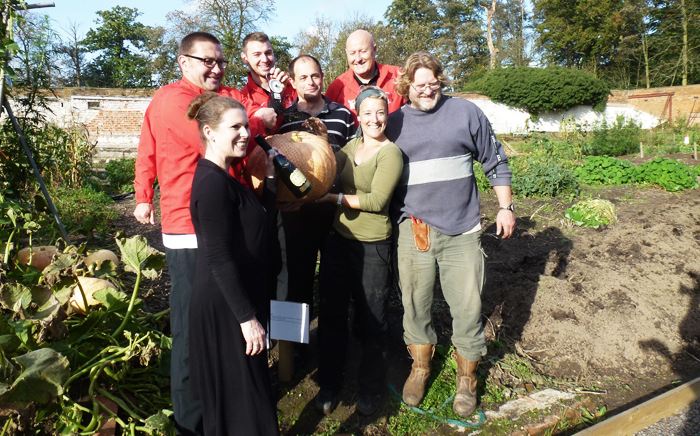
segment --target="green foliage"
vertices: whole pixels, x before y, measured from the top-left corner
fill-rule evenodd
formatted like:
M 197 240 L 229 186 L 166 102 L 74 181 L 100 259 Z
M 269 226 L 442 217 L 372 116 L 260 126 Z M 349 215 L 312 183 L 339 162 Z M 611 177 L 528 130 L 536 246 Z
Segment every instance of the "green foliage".
M 553 63 L 578 68 L 591 65 L 594 72 L 598 65 L 602 64 L 614 54 L 616 47 L 622 43 L 623 35 L 631 29 L 638 29 L 632 14 L 622 12 L 627 3 L 621 0 L 601 0 L 594 2 L 582 0 L 540 0 L 535 3 L 534 11 L 539 35 L 538 42 L 544 51 L 544 57 Z
M 491 189 L 491 185 L 488 179 L 484 173 L 482 165 L 478 162 L 473 162 L 473 172 L 477 183 L 477 187 L 480 192 L 489 192 Z
M 638 175 L 638 168 L 633 164 L 628 161 L 605 156 L 594 156 L 586 158 L 584 164 L 575 169 L 575 174 L 578 179 L 584 183 L 591 185 L 601 184 L 608 185 L 628 185 L 636 182 Z
M 601 199 L 590 199 L 581 201 L 575 204 L 570 208 L 566 210 L 564 216 L 567 221 L 575 225 L 582 227 L 590 227 L 597 228 L 602 225 L 606 225 L 617 221 L 616 209 L 614 205 L 609 201 Z
M 142 276 L 155 277 L 164 263 L 164 255 L 148 247 L 143 237 L 117 240 L 122 259 L 128 266 L 124 271 L 106 267 L 93 273 L 97 276 L 112 282 L 118 289 L 101 289 L 92 295 L 99 304 L 90 308 L 86 314 L 77 314 L 70 309 L 69 299 L 79 276 L 87 274 L 85 267 L 85 246 L 78 247 L 70 246 L 55 256 L 52 264 L 36 277 L 28 275 L 19 267 L 7 270 L 7 265 L 0 265 L 3 279 L 0 289 L 0 345 L 0 398 L 5 406 L 21 416 L 25 434 L 40 434 L 48 421 L 55 430 L 55 434 L 93 434 L 97 432 L 104 417 L 113 417 L 124 432 L 144 432 L 150 434 L 171 434 L 172 426 L 169 417 L 172 413 L 165 409 L 171 408 L 168 375 L 171 340 L 162 333 L 166 311 L 158 314 L 147 314 L 141 311 L 142 302 L 137 296 Z M 100 407 L 97 397 L 106 397 L 119 404 L 120 414 L 113 416 Z M 134 284 L 130 297 L 121 286 L 126 280 Z M 9 434 L 18 434 L 17 425 L 12 423 Z
M 145 26 L 136 20 L 141 14 L 137 9 L 119 6 L 115 6 L 110 11 L 96 11 L 99 18 L 95 21 L 98 27 L 88 31 L 82 44 L 91 52 L 100 54 L 88 66 L 85 77 L 85 81 L 89 86 L 126 88 L 145 87 L 150 84 L 151 76 L 147 58 L 137 51 L 146 47 L 148 40 L 148 33 Z
M 604 110 L 609 89 L 606 84 L 587 72 L 560 67 L 535 68 L 527 67 L 514 67 L 493 70 L 488 73 L 478 80 L 470 83 L 466 86 L 466 90 L 479 92 L 488 96 L 494 101 L 503 103 L 511 106 L 523 108 L 533 115 L 560 109 L 567 110 L 577 105 L 591 105 L 597 111 Z
M 121 159 L 110 160 L 105 167 L 105 173 L 111 189 L 111 191 L 119 193 L 126 193 L 134 191 L 135 167 L 135 158 L 125 158 Z
M 654 184 L 660 186 L 668 191 L 674 192 L 697 187 L 698 185 L 697 177 L 692 169 L 683 163 L 673 159 L 668 159 L 660 157 L 642 164 L 639 170 L 639 182 L 644 182 Z
M 88 133 L 81 124 L 73 124 L 63 129 L 54 124 L 38 124 L 26 122 L 22 128 L 24 137 L 46 184 L 50 186 L 69 185 L 80 188 L 91 173 L 92 163 L 92 152 L 96 144 L 89 141 Z M 10 123 L 6 121 L 0 131 L 0 141 L 3 145 L 0 154 L 0 187 L 11 190 L 17 194 L 30 195 L 37 191 L 38 187 L 29 162 L 15 130 Z
M 627 161 L 606 157 L 588 157 L 582 166 L 578 167 L 575 171 L 576 176 L 584 183 L 593 184 L 622 185 L 636 183 L 645 183 L 657 185 L 669 191 L 674 192 L 697 187 L 698 183 L 697 179 L 700 166 L 692 167 L 676 160 L 659 157 L 645 163 L 638 167 Z
M 565 167 L 562 163 L 554 159 L 520 158 L 514 157 L 509 159 L 509 167 L 513 173 L 512 182 L 512 188 L 513 194 L 522 197 L 534 198 L 553 197 L 566 194 L 577 194 L 580 188 L 573 169 Z
M 639 150 L 639 145 L 641 137 L 641 127 L 630 119 L 626 119 L 622 116 L 618 116 L 615 122 L 610 126 L 604 118 L 600 123 L 596 123 L 593 128 L 589 133 L 590 140 L 584 147 L 583 154 L 598 156 L 621 156 L 634 153 Z
M 88 187 L 74 189 L 67 187 L 60 187 L 55 189 L 51 195 L 57 210 L 68 232 L 72 233 L 80 232 L 90 240 L 93 236 L 93 231 L 97 230 L 103 237 L 117 216 L 117 212 L 110 207 L 114 202 L 105 192 L 98 192 Z
M 562 161 L 573 159 L 580 159 L 582 156 L 582 147 L 580 142 L 572 138 L 570 140 L 569 138 L 562 140 L 553 139 L 550 135 L 540 135 L 536 134 L 527 144 L 532 147 L 532 152 Z
M 54 223 L 50 217 L 43 197 L 39 196 L 35 196 L 35 204 L 29 204 L 18 201 L 13 195 L 11 191 L 0 189 L 0 262 L 10 263 L 10 253 L 17 248 L 20 238 L 26 238 L 31 242 L 34 236 L 43 229 L 51 229 Z

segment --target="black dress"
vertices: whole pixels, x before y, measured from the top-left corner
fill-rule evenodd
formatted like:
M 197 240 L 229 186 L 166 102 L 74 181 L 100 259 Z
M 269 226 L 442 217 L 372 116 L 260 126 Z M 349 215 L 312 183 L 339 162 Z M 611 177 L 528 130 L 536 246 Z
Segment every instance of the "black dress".
M 266 352 L 251 357 L 245 354 L 246 344 L 239 324 L 255 317 L 265 327 L 269 316 L 269 299 L 266 293 L 267 260 L 266 251 L 269 216 L 276 213 L 276 181 L 266 180 L 262 201 L 266 210 L 252 193 L 217 165 L 205 159 L 200 159 L 194 176 L 190 207 L 198 245 L 198 254 L 189 317 L 191 394 L 202 404 L 204 435 L 209 436 L 242 435 L 279 435 L 276 408 L 269 377 Z

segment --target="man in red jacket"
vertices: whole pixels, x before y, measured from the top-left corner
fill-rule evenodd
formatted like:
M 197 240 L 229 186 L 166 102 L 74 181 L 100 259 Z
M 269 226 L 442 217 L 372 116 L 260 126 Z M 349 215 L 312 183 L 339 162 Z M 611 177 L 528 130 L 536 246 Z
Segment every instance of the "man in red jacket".
M 346 42 L 346 52 L 349 70 L 340 76 L 330 84 L 325 94 L 329 99 L 345 106 L 351 110 L 356 118 L 355 100 L 360 91 L 361 86 L 368 85 L 374 85 L 380 87 L 387 94 L 390 113 L 397 110 L 407 101 L 395 91 L 395 81 L 401 71 L 399 67 L 388 65 L 383 65 L 376 62 L 377 47 L 371 34 L 365 30 L 357 30 L 350 35 Z
M 245 36 L 243 40 L 241 57 L 243 61 L 249 68 L 247 77 L 248 81 L 241 91 L 252 103 L 257 108 L 275 107 L 279 117 L 275 119 L 276 126 L 268 132 L 275 133 L 281 122 L 283 109 L 287 108 L 293 103 L 297 96 L 296 92 L 289 82 L 289 76 L 284 72 L 275 66 L 275 60 L 273 50 L 268 36 L 262 32 L 254 32 Z M 282 85 L 282 89 L 271 89 L 270 84 L 275 81 Z M 273 103 L 269 104 L 272 98 Z
M 201 411 L 198 403 L 189 397 L 188 335 L 188 312 L 191 289 L 194 276 L 197 247 L 196 237 L 190 214 L 190 197 L 193 175 L 203 147 L 196 122 L 186 120 L 186 110 L 193 98 L 209 90 L 240 101 L 246 106 L 250 119 L 251 137 L 266 130 L 261 119 L 251 115 L 257 111 L 238 90 L 221 85 L 228 62 L 224 59 L 220 41 L 212 35 L 204 32 L 195 32 L 182 39 L 178 51 L 178 61 L 183 76 L 181 80 L 163 87 L 156 92 L 145 114 L 138 149 L 135 180 L 136 206 L 134 215 L 141 224 L 156 224 L 152 202 L 154 194 L 152 186 L 157 176 L 160 185 L 163 241 L 171 279 L 170 304 L 170 321 L 173 338 L 171 364 L 171 391 L 177 434 L 186 435 L 201 434 Z M 249 146 L 250 153 L 255 148 Z

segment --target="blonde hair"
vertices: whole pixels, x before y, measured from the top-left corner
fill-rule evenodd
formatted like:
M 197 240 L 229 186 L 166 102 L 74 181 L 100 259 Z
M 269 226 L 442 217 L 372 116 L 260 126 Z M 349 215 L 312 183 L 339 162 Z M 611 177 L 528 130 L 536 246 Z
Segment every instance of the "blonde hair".
M 216 127 L 220 124 L 223 113 L 230 109 L 238 109 L 246 111 L 244 105 L 232 98 L 220 96 L 214 92 L 208 91 L 194 98 L 189 105 L 186 114 L 188 120 L 196 120 L 198 125 L 200 137 L 203 145 L 206 146 L 207 141 L 203 131 L 204 126 Z
M 444 73 L 440 61 L 431 54 L 425 51 L 419 51 L 412 54 L 407 58 L 404 66 L 396 82 L 396 92 L 403 97 L 409 99 L 409 89 L 415 77 L 416 71 L 421 68 L 426 68 L 432 71 L 436 78 L 440 83 L 441 89 L 451 84 L 450 80 Z

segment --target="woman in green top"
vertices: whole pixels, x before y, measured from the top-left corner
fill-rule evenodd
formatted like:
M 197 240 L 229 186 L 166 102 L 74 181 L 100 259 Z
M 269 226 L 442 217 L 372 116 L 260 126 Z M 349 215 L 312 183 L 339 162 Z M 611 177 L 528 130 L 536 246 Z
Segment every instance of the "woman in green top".
M 348 311 L 351 297 L 353 299 L 356 313 L 355 320 L 363 346 L 358 381 L 359 390 L 358 413 L 369 416 L 378 408 L 385 383 L 388 330 L 386 316 L 386 304 L 392 281 L 390 272 L 391 234 L 392 227 L 389 217 L 390 199 L 402 173 L 403 161 L 401 150 L 384 135 L 388 114 L 387 96 L 378 86 L 363 87 L 356 100 L 356 108 L 360 124 L 360 136 L 355 138 L 336 154 L 342 189 L 340 194 L 328 193 L 317 202 L 334 202 L 339 205 L 331 232 L 326 241 L 324 253 L 321 260 L 319 330 L 320 353 L 319 368 L 320 391 L 316 398 L 316 409 L 327 415 L 336 407 L 338 393 L 342 385 L 342 376 L 348 339 Z

